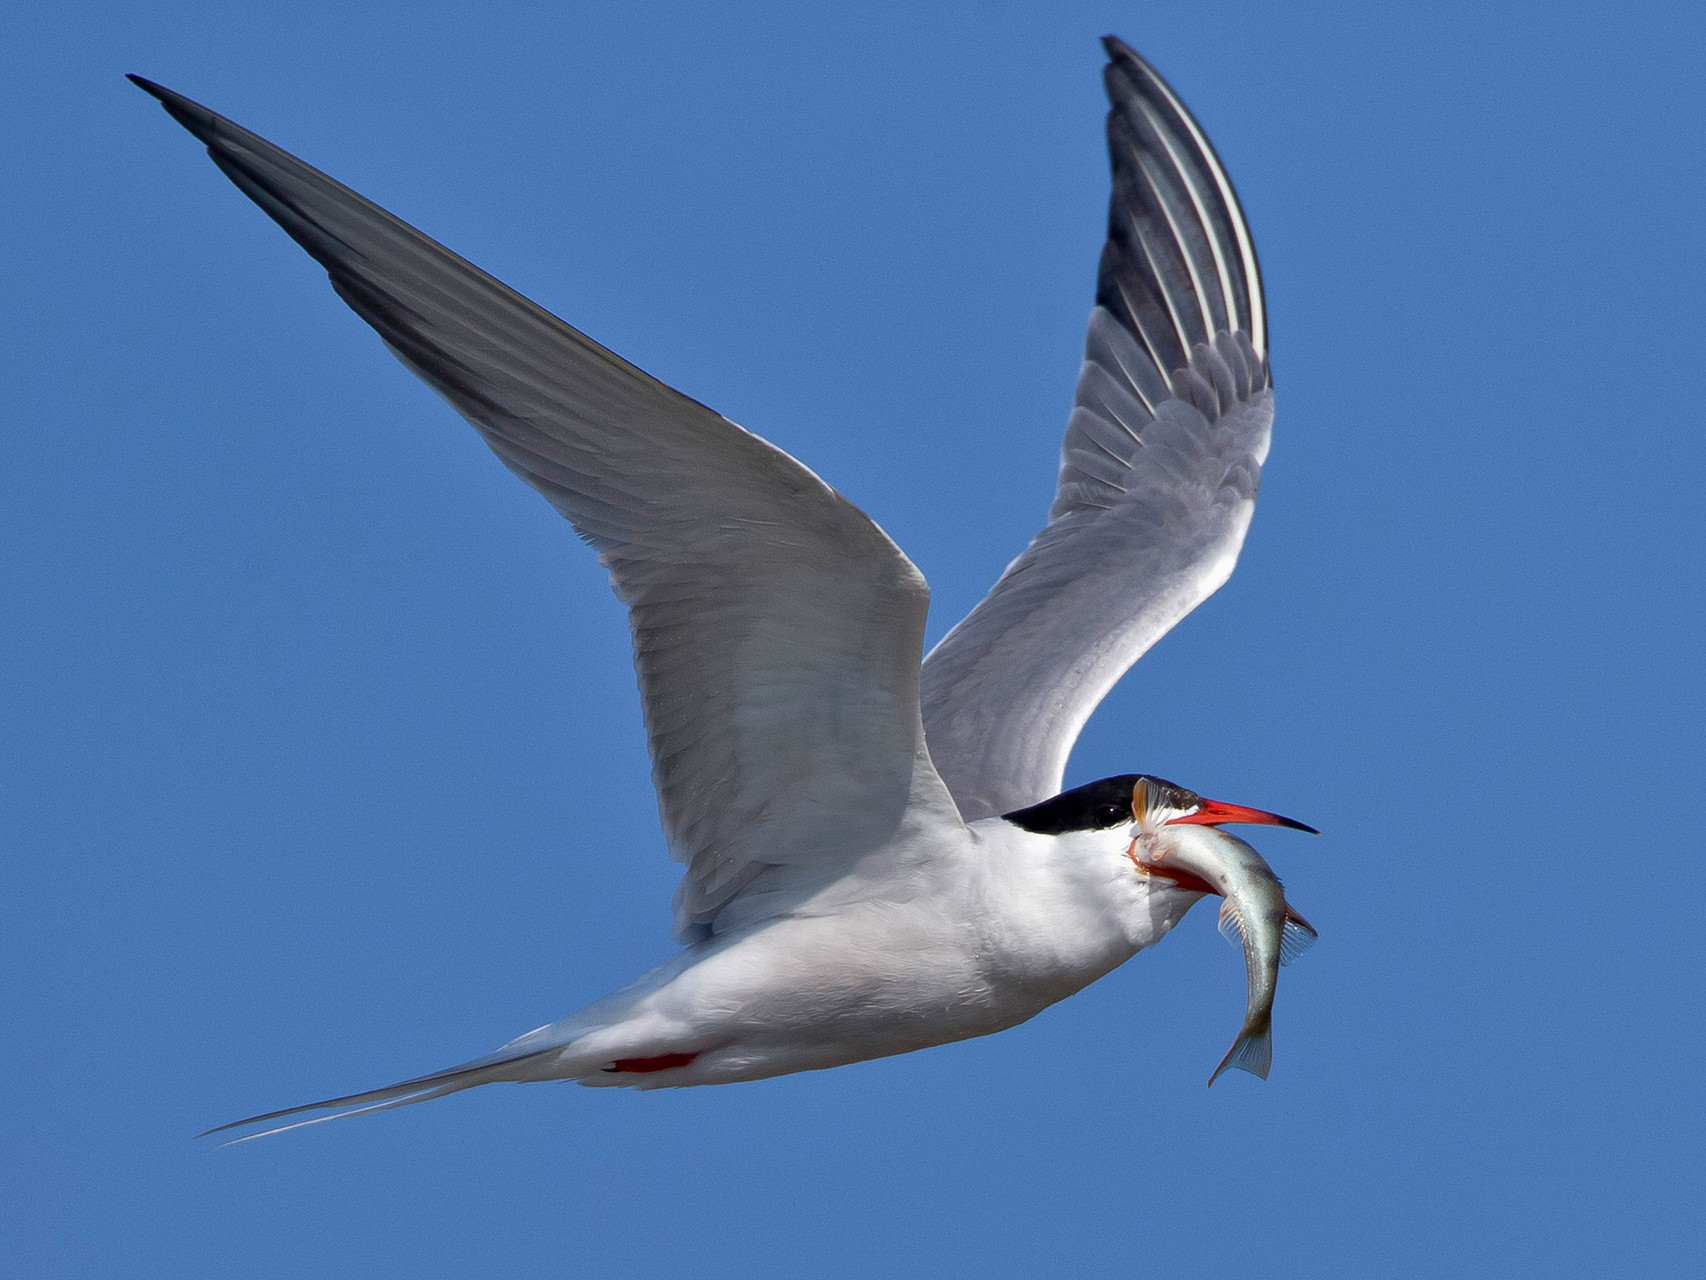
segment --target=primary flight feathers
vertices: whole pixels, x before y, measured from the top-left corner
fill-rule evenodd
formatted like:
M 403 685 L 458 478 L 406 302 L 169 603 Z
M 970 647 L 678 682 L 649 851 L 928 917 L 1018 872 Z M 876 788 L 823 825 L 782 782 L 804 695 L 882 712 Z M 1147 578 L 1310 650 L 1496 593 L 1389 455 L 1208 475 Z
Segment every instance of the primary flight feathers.
M 629 616 L 654 777 L 671 854 L 688 868 L 675 902 L 677 937 L 695 937 L 767 866 L 787 864 L 809 848 L 813 862 L 833 862 L 892 830 L 910 795 L 913 756 L 922 748 L 916 694 L 929 589 L 914 566 L 871 520 L 789 455 L 652 377 L 358 194 L 238 125 L 162 87 L 133 77 L 199 139 L 230 178 L 326 268 L 334 289 L 406 365 L 457 409 L 505 464 L 562 512 L 598 553 Z
M 1152 644 L 1228 579 L 1249 525 L 1273 414 L 1261 280 L 1251 240 L 1233 188 L 1199 127 L 1156 71 L 1120 40 L 1107 37 L 1108 140 L 1113 179 L 1108 232 L 1050 520 L 976 608 L 931 651 L 922 673 L 923 714 L 932 757 L 967 821 L 1033 804 L 1059 791 L 1070 750 L 1089 715 L 1118 679 Z

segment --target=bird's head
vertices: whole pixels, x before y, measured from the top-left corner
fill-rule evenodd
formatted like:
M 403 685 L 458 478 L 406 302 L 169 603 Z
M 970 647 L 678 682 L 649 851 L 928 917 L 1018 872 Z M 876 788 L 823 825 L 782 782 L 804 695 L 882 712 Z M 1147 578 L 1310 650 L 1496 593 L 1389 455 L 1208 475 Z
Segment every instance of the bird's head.
M 1105 831 L 1118 840 L 1161 845 L 1170 826 L 1245 823 L 1283 826 L 1319 835 L 1313 827 L 1272 812 L 1205 798 L 1169 780 L 1142 774 L 1106 778 L 1069 790 L 1042 803 L 1002 815 L 1006 820 L 1034 833 L 1057 835 L 1070 833 Z

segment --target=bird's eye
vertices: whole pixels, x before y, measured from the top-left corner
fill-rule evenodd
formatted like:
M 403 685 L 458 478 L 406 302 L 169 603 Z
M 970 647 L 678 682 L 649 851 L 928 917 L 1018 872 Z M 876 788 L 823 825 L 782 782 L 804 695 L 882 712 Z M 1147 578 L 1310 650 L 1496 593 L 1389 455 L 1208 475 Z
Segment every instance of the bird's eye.
M 1129 819 L 1129 811 L 1121 806 L 1112 805 L 1104 807 L 1102 814 L 1102 818 L 1107 825 L 1117 825 Z

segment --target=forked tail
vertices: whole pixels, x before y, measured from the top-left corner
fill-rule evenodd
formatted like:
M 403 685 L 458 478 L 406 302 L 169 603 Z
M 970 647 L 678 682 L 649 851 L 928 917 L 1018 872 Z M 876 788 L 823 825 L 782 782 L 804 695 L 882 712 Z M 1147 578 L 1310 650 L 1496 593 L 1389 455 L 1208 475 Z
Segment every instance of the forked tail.
M 337 1108 L 330 1114 L 310 1118 L 229 1139 L 219 1145 L 232 1145 L 301 1127 L 421 1103 L 485 1083 L 528 1079 L 531 1075 L 521 1066 L 529 1060 L 561 1054 L 562 1044 L 506 1054 L 503 1050 L 461 1065 L 386 1087 L 253 1116 L 210 1129 L 196 1136 L 204 1137 L 295 1115 Z

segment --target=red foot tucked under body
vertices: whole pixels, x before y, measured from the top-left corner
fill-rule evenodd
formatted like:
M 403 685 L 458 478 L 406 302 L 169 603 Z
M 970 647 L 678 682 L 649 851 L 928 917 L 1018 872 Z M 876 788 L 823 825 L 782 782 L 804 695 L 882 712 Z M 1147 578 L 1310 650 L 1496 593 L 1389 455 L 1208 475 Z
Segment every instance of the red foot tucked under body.
M 603 1069 L 608 1072 L 635 1073 L 651 1073 L 686 1066 L 696 1059 L 700 1054 L 696 1053 L 674 1053 L 642 1058 L 617 1059 L 612 1066 Z

